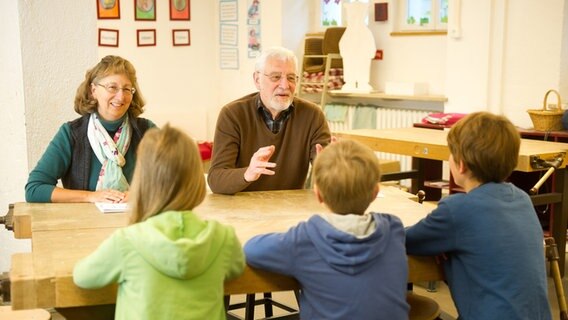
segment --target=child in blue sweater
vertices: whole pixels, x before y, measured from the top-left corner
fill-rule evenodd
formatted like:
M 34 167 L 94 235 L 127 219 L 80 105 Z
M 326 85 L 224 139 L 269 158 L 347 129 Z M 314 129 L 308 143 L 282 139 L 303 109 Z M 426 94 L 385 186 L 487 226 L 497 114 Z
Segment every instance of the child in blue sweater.
M 467 116 L 455 124 L 450 131 L 447 138 L 450 151 L 449 166 L 455 182 L 465 189 L 465 193 L 452 195 L 441 200 L 434 211 L 415 225 L 407 229 L 406 246 L 408 254 L 419 255 L 445 255 L 444 267 L 446 279 L 459 314 L 459 319 L 468 320 L 472 319 L 495 320 L 510 319 L 545 320 L 552 319 L 547 298 L 547 287 L 543 243 L 543 233 L 530 199 L 526 193 L 505 180 L 517 166 L 520 144 L 520 136 L 513 124 L 506 118 L 485 112 L 477 112 Z
M 302 287 L 300 298 L 300 314 L 302 319 L 407 319 L 409 307 L 406 301 L 406 289 L 408 268 L 404 246 L 404 230 L 401 222 L 396 216 L 380 213 L 364 213 L 378 193 L 380 176 L 378 159 L 371 149 L 357 142 L 346 140 L 334 143 L 325 148 L 316 158 L 313 169 L 314 191 L 317 198 L 328 210 L 312 217 L 283 233 L 274 233 L 257 236 L 249 240 L 244 247 L 247 263 L 252 266 L 291 276 L 297 279 Z

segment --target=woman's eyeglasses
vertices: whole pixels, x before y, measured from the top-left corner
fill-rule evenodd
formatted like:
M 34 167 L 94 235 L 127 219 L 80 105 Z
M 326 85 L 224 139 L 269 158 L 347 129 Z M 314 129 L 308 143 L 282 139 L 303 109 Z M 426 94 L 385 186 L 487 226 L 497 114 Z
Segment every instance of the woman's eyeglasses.
M 106 91 L 112 94 L 117 94 L 121 89 L 124 94 L 134 95 L 136 91 L 136 89 L 135 88 L 131 88 L 125 87 L 126 88 L 121 88 L 114 84 L 108 84 L 104 85 L 102 84 L 96 83 L 97 86 L 100 86 L 106 89 Z

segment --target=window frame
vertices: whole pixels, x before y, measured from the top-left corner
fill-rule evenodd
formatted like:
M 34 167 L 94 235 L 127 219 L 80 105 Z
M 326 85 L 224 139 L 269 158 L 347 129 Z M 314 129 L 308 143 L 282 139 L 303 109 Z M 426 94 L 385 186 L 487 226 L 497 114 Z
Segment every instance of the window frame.
M 420 23 L 409 24 L 407 21 L 407 14 L 410 0 L 404 0 L 398 2 L 396 17 L 397 18 L 396 29 L 393 33 L 394 35 L 407 33 L 415 35 L 418 34 L 447 34 L 448 26 L 448 22 L 440 22 L 440 12 L 442 0 L 431 0 L 431 5 L 430 9 L 429 22 L 421 25 Z M 446 0 L 446 3 L 449 7 L 449 0 Z M 446 12 L 449 14 L 449 8 L 446 8 Z

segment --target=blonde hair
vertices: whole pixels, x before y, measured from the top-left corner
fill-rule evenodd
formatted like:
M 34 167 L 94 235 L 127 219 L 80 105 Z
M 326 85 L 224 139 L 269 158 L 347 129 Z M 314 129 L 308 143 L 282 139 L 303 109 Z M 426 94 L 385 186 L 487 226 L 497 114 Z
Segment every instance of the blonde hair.
M 456 163 L 462 161 L 476 179 L 482 183 L 493 182 L 502 182 L 508 177 L 517 165 L 520 146 L 520 135 L 518 131 L 515 127 L 506 117 L 485 112 L 477 112 L 468 115 L 456 123 L 451 129 L 448 134 L 447 139 L 449 149 Z
M 138 148 L 136 165 L 129 197 L 132 209 L 131 223 L 143 221 L 159 213 L 172 210 L 180 211 L 185 210 L 191 210 L 204 200 L 206 193 L 206 188 L 201 159 L 196 143 L 187 135 L 179 130 L 167 124 L 161 129 L 152 128 L 148 130 L 141 141 Z
M 136 90 L 128 110 L 129 115 L 134 119 L 143 113 L 143 109 L 145 102 L 137 81 L 136 72 L 134 66 L 127 60 L 118 56 L 108 55 L 101 60 L 96 66 L 86 72 L 84 81 L 79 86 L 76 93 L 74 104 L 74 109 L 78 114 L 83 115 L 92 113 L 97 110 L 97 100 L 92 96 L 91 87 L 92 83 L 98 83 L 101 79 L 111 75 L 119 74 L 124 75 L 131 81 L 132 85 Z
M 342 140 L 329 145 L 317 156 L 314 164 L 313 173 L 314 181 L 316 186 L 319 191 L 324 203 L 335 213 L 342 214 L 363 214 L 375 197 L 374 191 L 380 181 L 380 169 L 379 160 L 371 149 L 358 142 L 350 140 Z

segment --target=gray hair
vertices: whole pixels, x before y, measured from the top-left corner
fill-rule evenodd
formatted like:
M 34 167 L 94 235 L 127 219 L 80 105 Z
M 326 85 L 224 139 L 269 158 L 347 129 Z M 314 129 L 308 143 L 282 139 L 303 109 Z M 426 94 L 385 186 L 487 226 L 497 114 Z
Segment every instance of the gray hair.
M 298 65 L 298 60 L 294 52 L 290 50 L 283 47 L 271 47 L 264 50 L 257 60 L 255 64 L 255 71 L 259 72 L 260 71 L 264 70 L 266 63 L 267 59 L 273 58 L 284 61 L 292 61 L 296 69 Z

